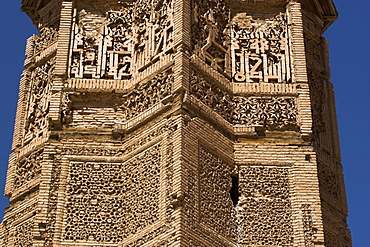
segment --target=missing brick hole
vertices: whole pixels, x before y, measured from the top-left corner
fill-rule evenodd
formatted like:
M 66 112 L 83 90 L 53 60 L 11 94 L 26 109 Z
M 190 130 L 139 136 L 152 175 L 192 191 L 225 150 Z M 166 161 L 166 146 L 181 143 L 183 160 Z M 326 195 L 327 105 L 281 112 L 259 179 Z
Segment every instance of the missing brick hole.
M 305 156 L 305 160 L 308 161 L 312 160 L 311 159 L 311 158 L 310 154 L 306 154 Z
M 231 176 L 232 182 L 232 186 L 229 192 L 230 193 L 230 197 L 233 203 L 234 207 L 238 204 L 240 194 L 239 191 L 239 178 L 238 174 L 232 174 Z

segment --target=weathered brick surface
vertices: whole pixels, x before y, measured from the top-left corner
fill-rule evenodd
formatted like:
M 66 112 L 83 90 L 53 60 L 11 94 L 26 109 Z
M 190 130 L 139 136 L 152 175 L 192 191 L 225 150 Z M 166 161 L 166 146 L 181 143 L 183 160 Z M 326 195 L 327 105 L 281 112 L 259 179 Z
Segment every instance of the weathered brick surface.
M 337 15 L 330 1 L 314 1 L 321 6 L 323 13 L 318 13 L 310 1 L 222 1 L 171 0 L 155 1 L 60 0 L 46 1 L 23 1 L 24 9 L 38 26 L 40 33 L 27 40 L 25 68 L 21 81 L 12 152 L 10 157 L 5 193 L 10 199 L 10 205 L 0 226 L 0 246 L 69 246 L 73 245 L 108 246 L 351 246 L 350 234 L 346 224 L 347 207 L 343 180 L 333 94 L 328 64 L 327 41 L 320 36 L 330 23 L 323 14 L 333 18 Z

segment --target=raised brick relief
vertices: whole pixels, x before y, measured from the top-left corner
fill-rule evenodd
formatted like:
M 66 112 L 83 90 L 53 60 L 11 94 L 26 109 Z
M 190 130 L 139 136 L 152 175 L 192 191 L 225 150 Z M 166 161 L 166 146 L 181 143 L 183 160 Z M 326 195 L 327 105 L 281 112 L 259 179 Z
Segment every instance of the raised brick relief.
M 285 96 L 262 96 L 258 97 L 254 96 L 235 96 L 215 85 L 210 83 L 196 72 L 194 70 L 191 77 L 191 93 L 204 104 L 219 114 L 226 120 L 235 125 L 244 125 L 248 126 L 257 125 L 262 126 L 269 130 L 298 130 L 297 116 L 298 114 L 295 97 Z
M 39 177 L 40 177 L 41 173 L 41 165 L 43 157 L 42 154 L 43 154 L 43 150 L 42 149 L 29 155 L 24 158 L 17 163 L 17 165 L 14 178 L 14 188 L 16 189 L 34 180 Z
M 198 207 L 198 199 L 199 201 L 197 190 L 197 185 L 199 180 L 197 175 L 195 171 L 192 169 L 186 169 L 186 175 L 187 173 L 186 179 L 187 183 L 186 184 L 187 186 L 185 192 L 186 190 L 186 195 L 184 199 L 184 210 L 187 215 L 185 222 L 186 222 L 186 228 L 192 230 L 194 225 L 196 224 L 198 220 L 197 213 L 196 214 Z
M 287 25 L 286 14 L 280 13 L 273 18 L 261 19 L 257 19 L 244 12 L 236 13 L 231 22 L 231 44 L 232 78 L 234 82 L 263 82 L 267 83 L 270 82 L 287 83 L 291 82 L 291 73 L 287 32 Z
M 27 58 L 31 58 L 34 56 L 38 55 L 43 51 L 48 48 L 52 45 L 56 43 L 58 39 L 58 29 L 55 27 L 42 27 L 39 32 L 41 33 L 38 36 L 34 35 L 28 39 L 27 43 L 26 56 Z
M 240 167 L 240 171 L 239 175 L 240 181 L 240 191 L 241 195 L 236 210 L 237 223 L 238 229 L 238 243 L 247 246 L 293 246 L 293 236 L 292 219 L 291 204 L 289 190 L 289 172 L 287 168 L 273 167 Z
M 252 125 L 259 125 L 264 127 L 269 130 L 298 130 L 297 122 L 296 115 L 297 117 L 296 99 L 293 97 L 248 97 L 235 96 L 233 102 L 234 111 L 233 118 L 233 123 L 236 124 L 251 126 Z
M 75 78 L 117 79 L 124 80 L 132 79 L 132 75 L 142 71 L 148 66 L 165 57 L 170 57 L 173 52 L 173 20 L 172 1 L 163 0 L 151 2 L 144 1 L 128 2 L 122 3 L 119 9 L 112 10 L 114 7 L 106 13 L 96 13 L 92 10 L 83 8 L 79 11 L 73 34 L 73 52 L 71 60 L 70 77 Z
M 121 123 L 129 120 L 135 117 L 171 96 L 171 91 L 173 80 L 172 70 L 168 70 L 157 75 L 153 78 L 143 83 L 139 83 L 125 93 L 95 93 L 91 92 L 73 93 L 65 93 L 63 98 L 61 115 L 64 125 L 69 127 L 84 128 L 113 128 L 117 122 Z
M 14 246 L 32 246 L 34 238 L 33 232 L 34 230 L 34 219 L 32 218 L 24 222 L 23 222 L 15 227 L 14 242 Z
M 231 175 L 232 169 L 231 165 L 219 158 L 201 145 L 199 147 L 199 159 L 200 189 L 200 223 L 205 225 L 220 234 L 232 240 L 235 236 L 235 226 L 231 217 L 233 208 L 233 204 L 231 200 L 229 192 L 231 187 Z
M 46 221 L 42 223 L 43 228 L 40 228 L 40 235 L 45 241 L 44 247 L 50 247 L 54 246 L 54 238 L 56 229 L 55 229 L 57 214 L 58 197 L 59 195 L 61 183 L 61 166 L 62 160 L 61 162 L 60 150 L 57 155 L 53 154 L 49 155 L 50 160 L 48 161 L 53 163 L 51 172 L 50 187 L 46 217 Z
M 56 44 L 58 40 L 59 32 L 60 18 L 61 4 L 56 5 L 44 12 L 38 16 L 39 26 L 38 24 L 39 35 L 34 35 L 30 37 L 27 41 L 26 54 L 26 58 L 25 65 L 29 65 L 30 62 L 38 62 L 46 57 L 44 55 L 49 55 L 56 50 Z
M 304 235 L 305 247 L 314 247 L 315 243 L 314 245 L 315 235 L 314 237 L 315 232 L 315 228 L 313 227 L 312 212 L 311 205 L 309 204 L 304 204 L 301 206 L 302 214 L 302 218 Z
M 97 14 L 85 9 L 79 11 L 76 24 L 74 25 L 73 40 L 73 51 L 71 59 L 70 77 L 75 78 L 100 78 L 123 79 L 131 79 L 131 74 L 132 42 L 131 38 L 132 34 L 131 26 L 132 22 L 131 8 L 132 4 L 123 4 L 121 11 L 111 11 L 106 14 L 107 16 Z
M 335 168 L 329 166 L 329 165 L 322 162 L 318 162 L 318 172 L 320 189 L 321 193 L 326 194 L 324 195 L 329 196 L 332 201 L 332 203 L 334 203 L 340 200 L 340 193 L 339 182 L 338 173 L 335 169 Z
M 123 113 L 123 121 L 125 121 L 136 116 L 167 97 L 167 96 L 171 95 L 171 91 L 173 82 L 173 75 L 171 70 L 169 70 L 156 75 L 153 79 L 148 82 L 144 84 L 137 84 L 134 89 L 130 91 L 122 96 L 122 103 L 118 107 Z
M 313 135 L 316 140 L 318 140 L 320 135 L 326 132 L 327 127 L 325 123 L 324 114 L 325 116 L 324 107 L 324 103 L 326 100 L 326 88 L 325 84 L 327 83 L 323 75 L 324 69 L 322 55 L 322 50 L 320 49 L 321 43 L 319 38 L 311 35 L 313 34 L 306 33 L 305 38 L 306 54 L 307 58 L 308 74 L 308 79 L 310 90 L 310 94 L 312 110 L 313 128 Z
M 229 49 L 230 45 L 229 16 L 230 10 L 226 1 L 218 0 L 194 0 L 192 3 L 192 46 L 193 52 L 209 65 L 221 73 L 225 75 L 229 76 L 230 72 L 230 60 Z
M 117 243 L 131 235 L 137 233 L 155 222 L 159 219 L 159 194 L 161 163 L 161 153 L 160 144 L 155 145 L 123 163 L 76 162 L 70 162 L 70 170 L 68 183 L 66 213 L 66 223 L 64 235 L 64 239 L 68 241 L 92 241 L 100 243 Z
M 37 26 L 40 34 L 28 40 L 24 73 L 20 90 L 19 109 L 6 191 L 11 200 L 0 229 L 0 245 L 37 246 L 81 245 L 100 246 L 311 246 L 324 243 L 333 246 L 351 242 L 346 227 L 343 187 L 338 163 L 328 162 L 332 146 L 338 145 L 332 130 L 334 112 L 325 54 L 326 41 L 320 38 L 322 28 L 314 25 L 329 21 L 314 17 L 319 7 L 326 13 L 330 0 L 317 1 L 315 7 L 306 0 L 293 1 L 285 0 L 111 0 L 23 0 L 22 8 Z M 310 143 L 312 119 L 315 144 Z M 316 142 L 325 155 L 324 159 L 315 149 Z M 313 22 L 302 21 L 302 15 L 312 18 Z
M 131 247 L 144 246 L 150 241 L 156 238 L 167 231 L 169 227 L 170 226 L 161 226 L 153 230 L 136 240 L 124 246 Z M 167 246 L 165 245 L 159 245 L 162 246 Z M 160 242 L 159 240 L 158 242 Z
M 152 64 L 160 60 L 164 60 L 172 57 L 173 51 L 173 25 L 174 21 L 173 16 L 173 0 L 155 0 L 150 3 L 145 0 L 138 0 L 135 4 L 133 10 L 133 39 L 134 51 L 133 60 L 136 72 L 140 72 Z
M 55 57 L 40 66 L 35 68 L 31 73 L 30 84 L 30 92 L 28 98 L 28 104 L 26 112 L 26 116 L 24 138 L 24 144 L 26 144 L 34 138 L 42 136 L 49 126 L 48 114 L 49 112 L 52 82 L 53 80 L 53 73 L 55 65 Z

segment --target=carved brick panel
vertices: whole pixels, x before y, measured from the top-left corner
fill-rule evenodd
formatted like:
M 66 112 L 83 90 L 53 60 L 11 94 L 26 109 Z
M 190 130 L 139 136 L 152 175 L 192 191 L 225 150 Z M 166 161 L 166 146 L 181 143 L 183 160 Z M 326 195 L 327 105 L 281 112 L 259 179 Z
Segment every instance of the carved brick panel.
M 290 74 L 289 53 L 286 16 L 282 12 L 273 18 L 262 20 L 256 19 L 244 12 L 235 14 L 232 20 L 232 24 L 231 38 L 232 44 L 231 48 L 232 70 L 232 77 L 234 82 L 274 82 L 285 83 L 290 82 L 291 76 Z
M 138 84 L 131 90 L 127 93 L 122 96 L 122 103 L 117 108 L 123 111 L 123 119 L 124 121 L 134 117 L 140 113 L 144 111 L 158 103 L 162 100 L 171 95 L 171 91 L 174 78 L 173 77 L 172 70 L 168 70 L 157 75 L 152 79 L 148 82 L 144 84 Z
M 135 4 L 133 10 L 133 37 L 132 37 L 134 48 L 133 63 L 135 67 L 134 72 L 140 72 L 148 66 L 165 57 L 171 57 L 173 53 L 173 25 L 174 21 L 173 12 L 173 0 L 154 0 L 149 5 L 147 0 L 138 0 Z
M 42 149 L 38 151 L 27 156 L 18 162 L 17 165 L 14 178 L 14 189 L 16 189 L 32 181 L 37 178 L 41 175 L 41 167 L 43 150 Z
M 229 6 L 228 1 L 213 0 L 211 1 L 193 1 L 192 6 L 192 45 L 193 53 L 199 57 L 209 65 L 219 72 L 228 77 L 234 82 L 287 83 L 291 83 L 290 46 L 289 48 L 287 18 L 285 13 L 278 12 L 273 16 L 254 17 L 249 13 L 256 11 L 254 10 L 233 13 L 241 10 L 237 8 Z
M 31 218 L 15 227 L 14 244 L 14 246 L 32 246 L 34 241 L 34 237 L 33 233 L 34 229 L 34 220 L 35 219 Z
M 68 241 L 92 241 L 100 243 L 118 243 L 129 236 L 138 232 L 151 225 L 159 219 L 159 194 L 161 163 L 161 156 L 160 145 L 157 144 L 123 163 L 78 162 L 71 162 L 67 193 L 68 198 L 65 215 L 66 223 L 64 235 L 64 239 Z
M 128 2 L 122 3 L 120 9 L 111 5 L 111 10 L 104 13 L 98 13 L 88 8 L 82 8 L 78 13 L 77 17 L 73 30 L 73 43 L 70 73 L 70 78 L 80 78 L 113 79 L 128 80 L 132 78 L 132 75 L 141 71 L 165 56 L 170 56 L 173 52 L 173 20 L 172 1 L 167 0 L 155 1 L 149 4 L 145 1 Z
M 55 27 L 41 27 L 38 36 L 36 35 L 31 36 L 27 41 L 26 56 L 27 59 L 31 58 L 39 54 L 43 51 L 50 47 L 52 45 L 56 43 L 58 39 L 58 29 Z
M 192 5 L 192 48 L 194 53 L 205 61 L 209 65 L 221 73 L 228 75 L 230 74 L 230 67 L 229 50 L 230 44 L 229 23 L 229 14 L 230 10 L 227 4 L 227 1 L 217 0 L 193 0 Z
M 191 93 L 206 105 L 219 114 L 226 120 L 235 125 L 247 125 L 245 126 L 257 125 L 262 126 L 269 130 L 299 130 L 297 119 L 298 114 L 295 97 L 285 96 L 263 96 L 259 97 L 253 96 L 235 96 L 214 84 L 209 83 L 208 81 L 194 71 L 193 72 L 191 78 Z
M 126 6 L 122 11 L 111 11 L 106 13 L 107 17 L 88 12 L 84 9 L 80 10 L 73 31 L 73 43 L 70 72 L 70 77 L 75 78 L 101 78 L 124 79 L 130 79 L 131 75 L 130 69 L 131 65 L 131 60 L 132 46 L 130 37 L 131 27 L 131 21 L 130 8 Z
M 24 135 L 24 144 L 26 144 L 32 140 L 33 138 L 42 136 L 44 131 L 48 129 L 49 125 L 48 116 L 50 104 L 50 98 L 52 94 L 51 90 L 53 78 L 53 73 L 55 65 L 55 57 L 54 57 L 39 67 L 37 67 L 32 71 L 30 85 L 30 92 L 28 98 L 28 104 L 26 112 L 26 117 Z
M 136 240 L 124 246 L 131 247 L 143 246 L 147 245 L 148 242 L 156 238 L 160 235 L 164 233 L 168 230 L 169 226 L 161 226 L 153 230 Z M 169 246 L 162 243 L 159 243 L 158 246 Z M 170 237 L 167 237 L 167 241 L 171 241 Z M 159 240 L 158 242 L 160 242 Z
M 233 207 L 229 192 L 231 187 L 231 176 L 232 168 L 229 164 L 210 152 L 204 147 L 200 145 L 199 148 L 199 157 L 200 189 L 200 220 L 201 224 L 204 224 L 218 233 L 230 239 L 235 237 L 235 226 L 232 218 L 231 218 Z
M 170 96 L 173 82 L 172 70 L 168 70 L 157 75 L 153 78 L 143 83 L 135 84 L 135 86 L 123 93 L 102 93 L 90 92 L 72 93 L 66 92 L 63 97 L 62 103 L 61 118 L 65 126 L 80 128 L 113 128 L 117 122 L 125 122 L 135 117 L 161 102 Z
M 269 82 L 288 83 L 291 79 L 291 73 L 287 32 L 287 22 L 285 13 L 281 13 L 272 18 L 263 20 L 254 18 L 245 12 L 235 14 L 231 22 L 231 44 L 232 77 L 234 82 Z
M 297 121 L 296 117 L 297 113 L 295 98 L 293 97 L 248 97 L 235 96 L 233 102 L 234 105 L 233 124 L 248 125 L 248 126 L 255 125 L 265 126 L 264 127 L 269 130 L 298 130 Z
M 239 175 L 240 177 L 240 191 L 241 195 L 236 209 L 237 213 L 238 237 L 239 244 L 247 246 L 293 246 L 293 234 L 290 197 L 289 192 L 289 173 L 287 168 L 271 167 L 241 167 Z
M 330 96 L 330 91 L 331 91 L 329 79 L 330 73 L 328 66 L 328 55 L 327 44 L 324 38 L 320 34 L 320 28 L 314 22 L 304 15 L 303 20 L 306 28 L 304 34 L 308 80 L 309 86 L 312 111 L 312 118 L 313 122 L 312 127 L 314 144 L 316 148 L 320 146 L 322 148 L 327 152 L 331 152 L 333 148 L 332 139 L 332 124 L 330 104 L 334 104 L 327 101 Z
M 339 173 L 334 167 L 330 167 L 329 165 L 319 161 L 318 164 L 318 171 L 319 183 L 320 191 L 322 195 L 325 200 L 330 201 L 335 204 L 341 200 L 340 189 Z
M 304 204 L 301 206 L 302 214 L 302 219 L 303 225 L 304 237 L 305 247 L 314 247 L 314 236 L 315 232 L 314 230 L 312 216 L 312 212 L 311 205 L 309 204 Z

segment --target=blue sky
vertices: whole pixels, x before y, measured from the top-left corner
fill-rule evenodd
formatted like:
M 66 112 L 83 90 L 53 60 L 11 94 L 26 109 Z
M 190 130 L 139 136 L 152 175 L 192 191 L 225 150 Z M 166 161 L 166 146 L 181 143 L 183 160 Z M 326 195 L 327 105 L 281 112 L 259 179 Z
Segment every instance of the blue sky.
M 370 0 L 334 0 L 339 14 L 339 19 L 329 28 L 324 36 L 329 40 L 330 60 L 332 79 L 336 96 L 336 100 L 342 156 L 349 209 L 348 223 L 352 233 L 353 245 L 358 247 L 363 246 L 370 246 L 370 164 L 370 137 L 369 133 L 370 121 L 370 54 L 369 50 L 370 42 Z M 23 69 L 24 53 L 26 39 L 34 33 L 38 33 L 26 15 L 20 11 L 20 0 L 0 0 L 0 83 L 1 87 L 0 94 L 0 178 L 0 194 L 3 190 L 6 174 L 8 156 L 10 152 L 17 99 L 17 95 L 20 76 Z M 0 196 L 0 217 L 3 216 L 4 209 L 8 204 L 7 198 Z

